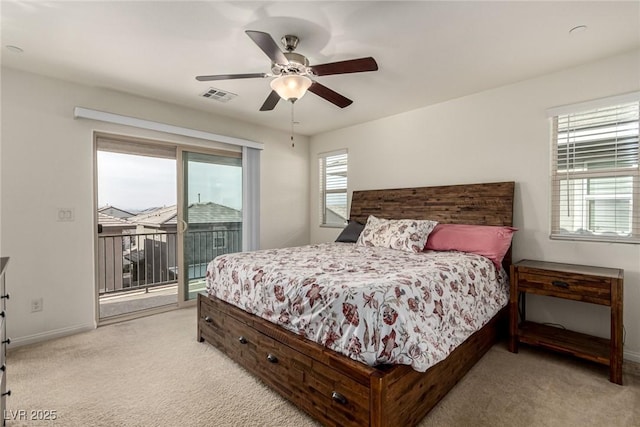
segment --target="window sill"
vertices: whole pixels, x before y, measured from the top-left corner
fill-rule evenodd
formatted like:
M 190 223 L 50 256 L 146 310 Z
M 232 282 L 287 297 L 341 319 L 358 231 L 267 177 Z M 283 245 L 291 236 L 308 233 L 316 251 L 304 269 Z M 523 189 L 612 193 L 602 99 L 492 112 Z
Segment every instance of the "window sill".
M 629 238 L 622 237 L 618 238 L 605 236 L 579 235 L 550 235 L 550 240 L 561 240 L 579 242 L 588 242 L 611 243 L 634 244 L 640 244 L 640 238 L 636 237 L 627 237 Z
M 343 229 L 345 228 L 347 224 L 320 224 L 319 227 L 322 228 L 328 228 Z

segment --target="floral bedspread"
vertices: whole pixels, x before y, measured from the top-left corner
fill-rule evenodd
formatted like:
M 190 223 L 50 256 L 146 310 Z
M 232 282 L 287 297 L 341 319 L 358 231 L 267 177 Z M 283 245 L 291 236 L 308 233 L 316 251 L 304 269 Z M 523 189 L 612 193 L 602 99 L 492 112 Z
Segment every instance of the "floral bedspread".
M 369 365 L 386 364 L 408 364 L 418 371 L 424 371 L 444 358 L 469 336 L 489 321 L 508 301 L 508 281 L 504 270 L 497 271 L 492 262 L 483 256 L 454 252 L 427 252 L 415 253 L 384 248 L 358 246 L 350 243 L 326 243 L 307 246 L 221 255 L 210 262 L 207 269 L 207 292 L 212 295 L 338 352 Z

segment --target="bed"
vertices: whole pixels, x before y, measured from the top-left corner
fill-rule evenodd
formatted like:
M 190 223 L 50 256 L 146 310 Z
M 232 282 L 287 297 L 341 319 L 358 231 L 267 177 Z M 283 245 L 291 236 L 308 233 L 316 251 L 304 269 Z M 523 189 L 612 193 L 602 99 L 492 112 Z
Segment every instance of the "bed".
M 506 318 L 506 305 L 495 310 L 480 329 L 470 335 L 441 361 L 436 355 L 429 365 L 391 364 L 397 361 L 389 352 L 382 358 L 384 351 L 374 350 L 374 359 L 368 361 L 352 348 L 344 354 L 344 350 L 327 344 L 326 333 L 319 333 L 326 338 L 320 344 L 288 324 L 288 316 L 283 320 L 279 311 L 275 313 L 274 323 L 264 319 L 265 313 L 250 305 L 250 300 L 235 299 L 233 290 L 198 294 L 198 340 L 212 344 L 297 406 L 325 425 L 356 426 L 415 426 L 439 400 L 449 391 L 495 342 Z M 427 219 L 449 224 L 466 224 L 512 226 L 514 182 L 382 190 L 355 191 L 352 197 L 350 219 L 364 223 L 370 215 L 391 219 Z M 365 323 L 365 316 L 355 318 L 349 304 L 342 301 L 343 312 L 355 326 Z M 305 250 L 329 251 L 329 245 L 315 245 Z M 343 247 L 343 262 L 348 262 L 348 254 L 351 248 Z M 508 267 L 511 261 L 509 249 L 502 264 Z M 298 250 L 284 254 L 294 260 Z M 414 258 L 401 258 L 408 267 Z M 396 288 L 397 296 L 404 295 L 405 289 Z M 274 301 L 284 297 L 276 292 Z M 355 335 L 355 330 L 349 330 L 348 336 Z M 389 319 L 386 311 L 382 317 Z

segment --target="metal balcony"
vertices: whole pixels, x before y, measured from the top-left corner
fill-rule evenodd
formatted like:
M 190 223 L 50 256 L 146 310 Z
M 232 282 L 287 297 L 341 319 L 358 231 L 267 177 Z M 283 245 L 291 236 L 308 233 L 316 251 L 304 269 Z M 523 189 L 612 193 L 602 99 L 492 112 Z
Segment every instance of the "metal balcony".
M 178 263 L 177 248 L 178 236 L 175 231 L 160 231 L 153 233 L 136 233 L 113 235 L 98 235 L 98 287 L 100 302 L 100 318 L 114 316 L 155 306 L 173 304 L 177 303 Z M 241 223 L 234 227 L 221 230 L 190 230 L 185 233 L 185 263 L 188 272 L 187 283 L 190 295 L 203 289 L 207 263 L 219 255 L 231 252 L 239 252 L 242 248 Z

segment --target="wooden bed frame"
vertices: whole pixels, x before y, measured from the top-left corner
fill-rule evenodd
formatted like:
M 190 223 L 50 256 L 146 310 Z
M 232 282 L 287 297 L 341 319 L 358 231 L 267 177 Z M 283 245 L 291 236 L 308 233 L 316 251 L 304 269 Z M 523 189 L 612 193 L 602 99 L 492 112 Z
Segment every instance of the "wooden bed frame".
M 325 425 L 338 426 L 415 426 L 429 412 L 487 351 L 496 342 L 499 332 L 506 331 L 506 307 L 486 325 L 471 336 L 445 359 L 422 374 L 405 365 L 367 366 L 285 330 L 263 319 L 245 312 L 216 298 L 199 293 L 197 339 L 212 344 L 294 404 Z M 512 226 L 514 182 L 381 190 L 353 191 L 350 218 L 363 223 L 369 215 L 390 219 L 430 219 L 445 223 L 456 223 Z M 508 267 L 511 262 L 510 251 L 503 263 Z

